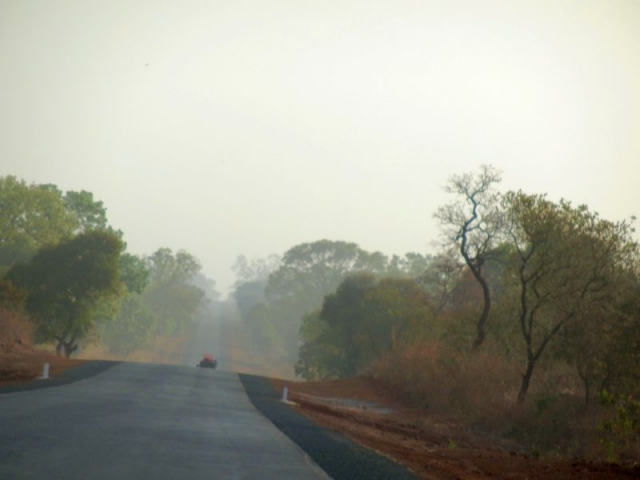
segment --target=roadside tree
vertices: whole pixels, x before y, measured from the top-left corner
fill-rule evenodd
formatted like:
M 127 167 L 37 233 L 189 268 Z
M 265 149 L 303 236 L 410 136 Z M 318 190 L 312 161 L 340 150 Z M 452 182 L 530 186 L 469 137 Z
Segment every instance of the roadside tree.
M 467 266 L 482 289 L 483 299 L 483 307 L 476 323 L 476 334 L 473 344 L 474 348 L 481 346 L 486 337 L 486 327 L 491 307 L 491 291 L 483 270 L 500 238 L 503 225 L 503 215 L 500 206 L 500 195 L 495 191 L 495 187 L 501 180 L 500 172 L 490 166 L 484 165 L 476 176 L 470 173 L 452 176 L 445 188 L 445 192 L 457 195 L 458 200 L 439 208 L 434 215 L 439 221 L 448 244 L 456 245 Z
M 29 261 L 43 246 L 54 245 L 62 239 L 71 236 L 75 222 L 75 218 L 65 207 L 59 194 L 46 187 L 35 185 L 28 185 L 12 176 L 0 177 L 0 275 L 6 272 L 14 263 Z
M 379 280 L 371 273 L 357 273 L 346 277 L 335 293 L 326 296 L 320 313 L 305 316 L 301 330 L 301 335 L 305 342 L 300 349 L 295 373 L 307 379 L 322 378 L 343 378 L 355 375 L 389 352 L 430 335 L 431 307 L 424 291 L 414 280 L 405 278 L 384 278 Z
M 67 358 L 77 350 L 79 342 L 93 333 L 96 327 L 96 315 L 101 307 L 122 295 L 125 291 L 118 277 L 118 261 L 123 245 L 117 236 L 108 232 L 91 231 L 61 242 L 55 246 L 42 248 L 29 264 L 16 264 L 8 273 L 7 278 L 27 291 L 26 308 L 35 325 L 34 333 L 36 340 L 42 342 L 55 341 L 57 354 L 64 353 Z
M 629 265 L 634 265 L 638 245 L 631 240 L 632 226 L 626 222 L 611 222 L 603 220 L 585 206 L 574 207 L 565 201 L 555 204 L 541 195 L 527 195 L 520 192 L 505 195 L 504 204 L 508 214 L 509 236 L 515 249 L 512 275 L 512 279 L 517 286 L 516 316 L 524 341 L 527 362 L 518 397 L 518 403 L 524 403 L 535 367 L 548 345 L 558 333 L 570 327 L 581 329 L 588 328 L 589 312 L 597 312 L 609 305 L 614 297 L 617 281 Z
M 174 253 L 168 248 L 160 248 L 146 259 L 150 282 L 143 295 L 143 300 L 157 320 L 155 335 L 173 335 L 184 333 L 204 299 L 204 292 L 199 288 L 191 284 L 190 280 L 201 271 L 201 267 L 197 259 L 189 253 L 183 250 Z
M 283 256 L 281 266 L 270 275 L 265 291 L 266 304 L 273 313 L 273 324 L 278 331 L 284 348 L 293 364 L 296 360 L 300 344 L 299 332 L 303 316 L 320 308 L 325 295 L 335 291 L 347 274 L 362 271 L 378 273 L 386 263 L 385 257 L 378 252 L 370 253 L 361 249 L 357 244 L 341 241 L 320 240 L 315 242 L 297 245 L 288 250 Z
M 68 191 L 63 197 L 63 202 L 67 210 L 75 216 L 76 220 L 76 233 L 91 230 L 104 230 L 108 228 L 108 224 L 106 214 L 106 209 L 102 201 L 95 201 L 92 193 L 84 190 L 78 192 L 72 191 Z

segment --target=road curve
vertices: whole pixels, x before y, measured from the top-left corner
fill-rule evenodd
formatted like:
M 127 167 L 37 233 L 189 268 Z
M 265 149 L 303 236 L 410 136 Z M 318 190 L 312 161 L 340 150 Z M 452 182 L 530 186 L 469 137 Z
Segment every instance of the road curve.
M 236 374 L 193 367 L 121 363 L 93 377 L 62 386 L 0 395 L 0 478 L 15 479 L 155 479 L 238 479 L 317 480 L 330 478 L 305 453 L 256 410 L 249 400 Z

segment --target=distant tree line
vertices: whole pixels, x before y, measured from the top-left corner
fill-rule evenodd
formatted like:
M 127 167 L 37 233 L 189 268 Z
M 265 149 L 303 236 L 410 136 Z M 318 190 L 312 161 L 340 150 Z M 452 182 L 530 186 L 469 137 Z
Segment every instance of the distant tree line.
M 436 259 L 417 253 L 409 253 L 401 257 L 395 255 L 390 258 L 379 252 L 367 252 L 354 243 L 325 239 L 292 247 L 282 257 L 273 255 L 265 259 L 248 260 L 245 256 L 239 256 L 234 267 L 237 278 L 232 295 L 245 322 L 253 335 L 256 348 L 274 351 L 279 355 L 288 359 L 291 365 L 297 364 L 296 372 L 305 378 L 316 378 L 315 368 L 327 369 L 318 365 L 316 357 L 324 347 L 317 343 L 323 338 L 320 333 L 322 323 L 318 324 L 317 313 L 326 297 L 334 293 L 345 279 L 354 274 L 367 274 L 373 279 L 388 277 L 403 279 L 414 279 L 420 287 L 438 293 L 440 303 L 446 303 L 451 288 L 447 278 L 427 279 L 423 274 L 430 269 L 441 268 L 444 272 L 452 268 L 457 269 L 446 256 L 440 256 Z
M 63 192 L 54 185 L 30 185 L 12 176 L 0 177 L 0 322 L 3 312 L 20 310 L 26 313 L 33 325 L 34 341 L 42 343 L 54 342 L 57 353 L 70 357 L 82 343 L 101 341 L 113 352 L 125 354 L 149 345 L 156 336 L 184 334 L 197 310 L 204 307 L 206 295 L 196 284 L 205 284 L 199 263 L 194 256 L 184 251 L 173 252 L 167 248 L 161 248 L 149 256 L 138 256 L 127 252 L 122 232 L 114 229 L 108 224 L 106 207 L 89 192 Z M 217 297 L 212 281 L 208 281 L 208 296 Z

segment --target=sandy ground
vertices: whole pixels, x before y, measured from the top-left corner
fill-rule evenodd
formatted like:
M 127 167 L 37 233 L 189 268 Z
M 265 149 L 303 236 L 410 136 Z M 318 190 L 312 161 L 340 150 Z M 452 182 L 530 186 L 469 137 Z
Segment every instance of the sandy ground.
M 618 466 L 588 463 L 578 461 L 537 459 L 519 452 L 518 447 L 496 439 L 469 433 L 446 419 L 431 417 L 404 407 L 396 402 L 383 385 L 365 377 L 345 381 L 308 383 L 273 379 L 272 383 L 279 392 L 286 386 L 288 390 L 288 398 L 301 413 L 327 428 L 342 432 L 353 440 L 407 466 L 421 478 L 436 480 L 460 479 L 465 480 L 494 478 L 507 479 L 607 479 L 640 478 L 640 467 L 631 469 Z M 24 350 L 0 354 L 0 385 L 29 381 L 41 375 L 44 362 L 50 364 L 50 375 L 54 377 L 66 369 L 81 364 L 84 360 L 66 360 L 47 352 Z

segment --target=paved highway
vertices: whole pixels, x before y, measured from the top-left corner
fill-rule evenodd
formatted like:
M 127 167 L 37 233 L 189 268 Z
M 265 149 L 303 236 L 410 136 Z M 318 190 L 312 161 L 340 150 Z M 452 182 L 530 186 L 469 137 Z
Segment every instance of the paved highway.
M 253 407 L 235 373 L 191 367 L 124 363 L 115 366 L 93 377 L 63 386 L 0 395 L 0 478 L 5 479 L 209 479 L 325 479 L 329 478 L 304 452 Z
M 208 317 L 193 325 L 191 338 L 183 357 L 183 366 L 126 363 L 92 362 L 66 372 L 61 378 L 0 389 L 0 479 L 84 479 L 204 479 L 319 480 L 332 478 L 336 480 L 402 480 L 415 478 L 408 471 L 396 464 L 352 443 L 337 433 L 324 430 L 279 401 L 279 395 L 263 377 L 239 376 L 228 370 L 234 367 L 228 357 L 220 323 L 234 320 L 236 316 L 229 305 L 222 305 Z M 220 361 L 216 370 L 195 368 L 204 352 L 213 353 Z

